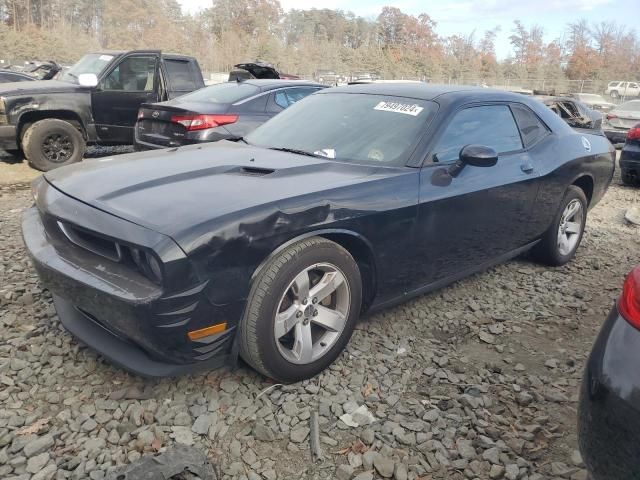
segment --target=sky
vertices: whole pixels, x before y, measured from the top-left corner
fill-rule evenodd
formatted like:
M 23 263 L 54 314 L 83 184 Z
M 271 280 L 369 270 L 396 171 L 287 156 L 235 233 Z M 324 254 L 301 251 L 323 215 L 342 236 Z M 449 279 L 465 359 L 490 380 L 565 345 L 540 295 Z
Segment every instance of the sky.
M 384 2 L 377 0 L 279 0 L 285 10 L 293 9 L 328 8 L 349 11 L 366 18 L 375 19 L 384 5 L 391 5 L 399 8 L 405 13 L 416 15 L 425 12 L 437 23 L 436 30 L 439 35 L 468 34 L 475 30 L 477 39 L 486 31 L 500 25 L 501 29 L 496 40 L 496 52 L 499 59 L 504 59 L 512 53 L 509 41 L 514 19 L 519 19 L 527 26 L 537 24 L 543 27 L 546 41 L 552 41 L 563 36 L 566 24 L 584 18 L 590 22 L 615 21 L 632 29 L 636 28 L 640 14 L 640 0 L 634 0 L 439 0 L 396 0 Z M 186 12 L 194 12 L 212 5 L 210 0 L 178 0 Z

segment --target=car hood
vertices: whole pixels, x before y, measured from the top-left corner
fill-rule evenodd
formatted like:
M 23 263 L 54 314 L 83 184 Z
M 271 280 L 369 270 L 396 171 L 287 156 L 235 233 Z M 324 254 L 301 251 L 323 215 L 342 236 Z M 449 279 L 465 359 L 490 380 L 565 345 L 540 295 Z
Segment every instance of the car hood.
M 0 95 L 4 96 L 17 95 L 29 95 L 41 93 L 65 93 L 83 90 L 83 88 L 76 84 L 54 80 L 34 80 L 36 81 L 16 82 L 0 84 Z
M 195 145 L 172 149 L 152 151 L 86 161 L 82 163 L 56 169 L 45 174 L 47 181 L 60 191 L 80 201 L 127 220 L 170 236 L 179 243 L 187 234 L 192 240 L 195 230 L 209 231 L 229 221 L 237 223 L 248 219 L 254 209 L 280 207 L 287 201 L 298 198 L 300 207 L 306 205 L 304 197 L 371 178 L 400 172 L 405 169 L 348 164 L 259 148 L 224 141 L 205 145 Z

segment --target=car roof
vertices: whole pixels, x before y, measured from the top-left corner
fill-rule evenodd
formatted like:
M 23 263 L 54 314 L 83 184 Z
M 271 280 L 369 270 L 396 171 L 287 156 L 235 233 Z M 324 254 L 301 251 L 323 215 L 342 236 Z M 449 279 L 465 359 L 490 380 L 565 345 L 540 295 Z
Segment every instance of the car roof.
M 323 94 L 338 93 L 351 93 L 385 95 L 413 98 L 423 100 L 435 100 L 436 98 L 445 96 L 449 99 L 463 99 L 467 97 L 480 100 L 484 99 L 488 100 L 493 99 L 521 101 L 525 95 L 520 94 L 503 90 L 461 85 L 444 85 L 421 83 L 393 83 L 376 83 L 360 84 L 337 87 L 322 91 Z

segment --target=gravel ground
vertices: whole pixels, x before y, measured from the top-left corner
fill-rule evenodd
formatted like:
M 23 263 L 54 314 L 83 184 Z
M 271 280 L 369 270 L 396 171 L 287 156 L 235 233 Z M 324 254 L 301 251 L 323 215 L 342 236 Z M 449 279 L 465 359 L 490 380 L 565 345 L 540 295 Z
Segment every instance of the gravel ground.
M 331 368 L 310 381 L 286 386 L 270 383 L 246 367 L 175 379 L 152 381 L 137 378 L 107 364 L 64 331 L 54 311 L 49 293 L 42 289 L 26 255 L 20 235 L 20 212 L 31 204 L 27 171 L 22 179 L 14 172 L 9 183 L 7 173 L 20 167 L 0 163 L 0 269 L 0 479 L 102 479 L 116 467 L 178 442 L 192 444 L 206 452 L 224 478 L 255 479 L 451 479 L 587 479 L 577 450 L 576 425 L 577 392 L 584 361 L 600 325 L 619 292 L 623 277 L 638 261 L 639 231 L 623 221 L 626 208 L 640 203 L 640 190 L 621 186 L 617 177 L 603 201 L 590 212 L 586 233 L 575 262 L 558 269 L 543 268 L 523 257 L 361 321 L 346 352 Z M 310 418 L 318 414 L 322 458 L 313 462 L 309 445 Z

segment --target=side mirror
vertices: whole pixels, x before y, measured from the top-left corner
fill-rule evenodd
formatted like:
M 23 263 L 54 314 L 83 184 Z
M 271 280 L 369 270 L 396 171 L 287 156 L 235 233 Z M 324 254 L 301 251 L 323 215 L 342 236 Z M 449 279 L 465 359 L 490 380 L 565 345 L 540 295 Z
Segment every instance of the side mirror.
M 84 74 L 80 74 L 78 77 L 78 83 L 80 86 L 87 87 L 96 87 L 98 84 L 98 79 L 96 75 L 91 73 L 86 73 Z
M 479 167 L 490 167 L 495 166 L 498 160 L 498 153 L 493 148 L 481 145 L 467 145 L 461 149 L 459 156 L 460 161 L 464 164 Z

